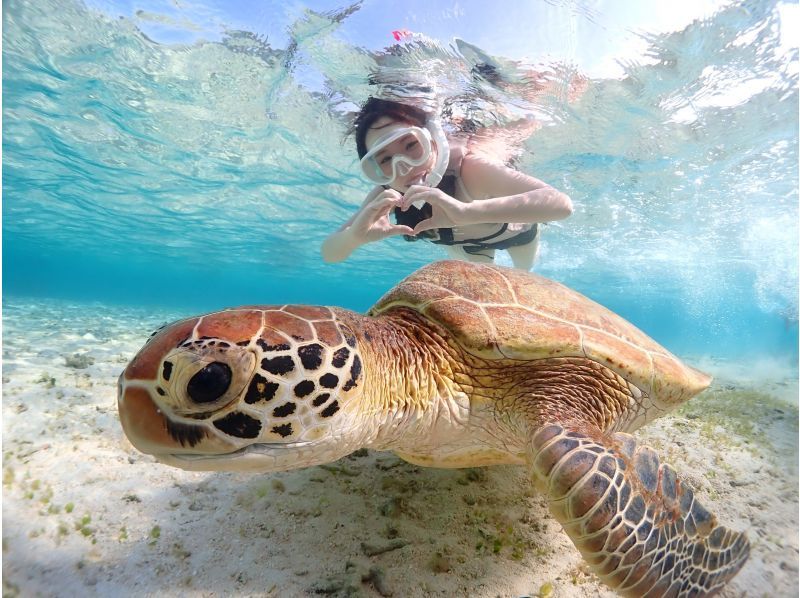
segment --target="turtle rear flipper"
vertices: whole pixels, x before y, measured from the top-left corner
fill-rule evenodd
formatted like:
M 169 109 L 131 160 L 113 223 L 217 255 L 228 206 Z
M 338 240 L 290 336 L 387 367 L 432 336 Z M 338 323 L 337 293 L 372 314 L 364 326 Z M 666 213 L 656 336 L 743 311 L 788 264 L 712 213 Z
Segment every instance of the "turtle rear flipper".
M 537 429 L 532 438 L 531 455 L 536 486 L 547 495 L 550 509 L 593 570 L 603 581 L 624 596 L 707 596 L 715 593 L 738 572 L 749 556 L 749 542 L 744 534 L 718 525 L 714 516 L 697 501 L 691 488 L 682 484 L 672 467 L 661 463 L 652 448 L 637 445 L 632 436 L 622 433 L 604 434 L 594 426 L 584 424 L 570 425 L 549 424 Z

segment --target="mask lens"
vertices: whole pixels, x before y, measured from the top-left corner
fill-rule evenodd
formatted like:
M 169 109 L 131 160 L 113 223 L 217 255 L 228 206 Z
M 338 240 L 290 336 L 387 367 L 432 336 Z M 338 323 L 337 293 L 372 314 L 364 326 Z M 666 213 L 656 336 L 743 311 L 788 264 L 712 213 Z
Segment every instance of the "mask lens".
M 406 166 L 402 173 L 408 172 L 409 167 L 417 166 L 425 162 L 429 155 L 431 150 L 430 142 L 423 129 L 416 127 L 411 127 L 398 130 L 377 141 L 361 161 L 362 168 L 365 174 L 369 179 L 382 184 L 390 182 L 396 177 L 400 165 Z
M 411 132 L 390 143 L 380 152 L 376 155 L 382 173 L 388 177 L 392 177 L 393 166 L 395 162 L 399 162 L 408 164 L 412 163 L 419 162 L 423 156 L 423 148 L 418 134 Z
M 391 156 L 385 156 L 379 160 L 379 167 L 383 175 L 387 177 L 391 177 L 393 168 L 393 160 Z
M 401 149 L 400 154 L 404 155 L 408 158 L 414 161 L 418 161 L 423 158 L 424 151 L 419 134 L 414 133 L 406 136 L 401 139 Z

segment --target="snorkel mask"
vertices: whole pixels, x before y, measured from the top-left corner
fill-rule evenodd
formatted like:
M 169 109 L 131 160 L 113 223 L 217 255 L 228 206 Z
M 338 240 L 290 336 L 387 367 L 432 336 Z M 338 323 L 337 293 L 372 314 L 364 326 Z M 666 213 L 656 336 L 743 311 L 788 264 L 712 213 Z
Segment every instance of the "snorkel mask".
M 362 170 L 367 178 L 380 185 L 389 185 L 399 176 L 407 174 L 410 169 L 424 164 L 428 159 L 432 150 L 432 142 L 436 144 L 437 152 L 436 162 L 423 182 L 426 186 L 435 187 L 440 183 L 449 163 L 450 148 L 439 121 L 430 120 L 424 128 L 414 126 L 399 128 L 378 139 L 374 145 L 364 156 L 360 162 Z

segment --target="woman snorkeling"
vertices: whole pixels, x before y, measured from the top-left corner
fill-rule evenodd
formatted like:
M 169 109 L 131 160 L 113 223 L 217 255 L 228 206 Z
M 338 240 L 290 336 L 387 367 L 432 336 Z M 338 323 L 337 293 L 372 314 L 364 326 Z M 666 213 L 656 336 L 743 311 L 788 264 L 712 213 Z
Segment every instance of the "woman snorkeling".
M 367 196 L 361 207 L 340 229 L 329 236 L 322 245 L 323 259 L 327 262 L 343 261 L 359 246 L 395 235 L 404 235 L 407 240 L 423 239 L 445 246 L 451 258 L 492 263 L 497 249 L 507 249 L 516 268 L 531 270 L 538 248 L 538 223 L 563 219 L 572 214 L 572 202 L 568 196 L 539 180 L 481 156 L 449 141 L 437 120 L 419 108 L 393 101 L 370 97 L 356 117 L 354 127 L 357 149 L 364 175 L 377 185 Z M 389 220 L 393 212 L 396 223 Z

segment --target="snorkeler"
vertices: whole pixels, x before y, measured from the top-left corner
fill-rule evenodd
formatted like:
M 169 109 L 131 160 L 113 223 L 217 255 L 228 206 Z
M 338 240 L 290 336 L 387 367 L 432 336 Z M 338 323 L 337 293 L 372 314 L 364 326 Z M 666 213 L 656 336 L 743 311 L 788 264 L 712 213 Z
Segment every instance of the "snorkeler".
M 364 175 L 377 185 L 367 196 L 361 207 L 340 229 L 329 236 L 321 247 L 325 262 L 342 262 L 360 245 L 401 234 L 411 241 L 422 239 L 445 246 L 451 258 L 492 263 L 497 249 L 507 250 L 516 268 L 530 270 L 537 255 L 539 223 L 567 218 L 572 212 L 572 202 L 568 196 L 537 179 L 487 159 L 464 148 L 462 144 L 451 144 L 438 121 L 416 106 L 370 97 L 357 116 L 354 125 L 357 149 Z M 389 219 L 394 212 L 395 224 Z

